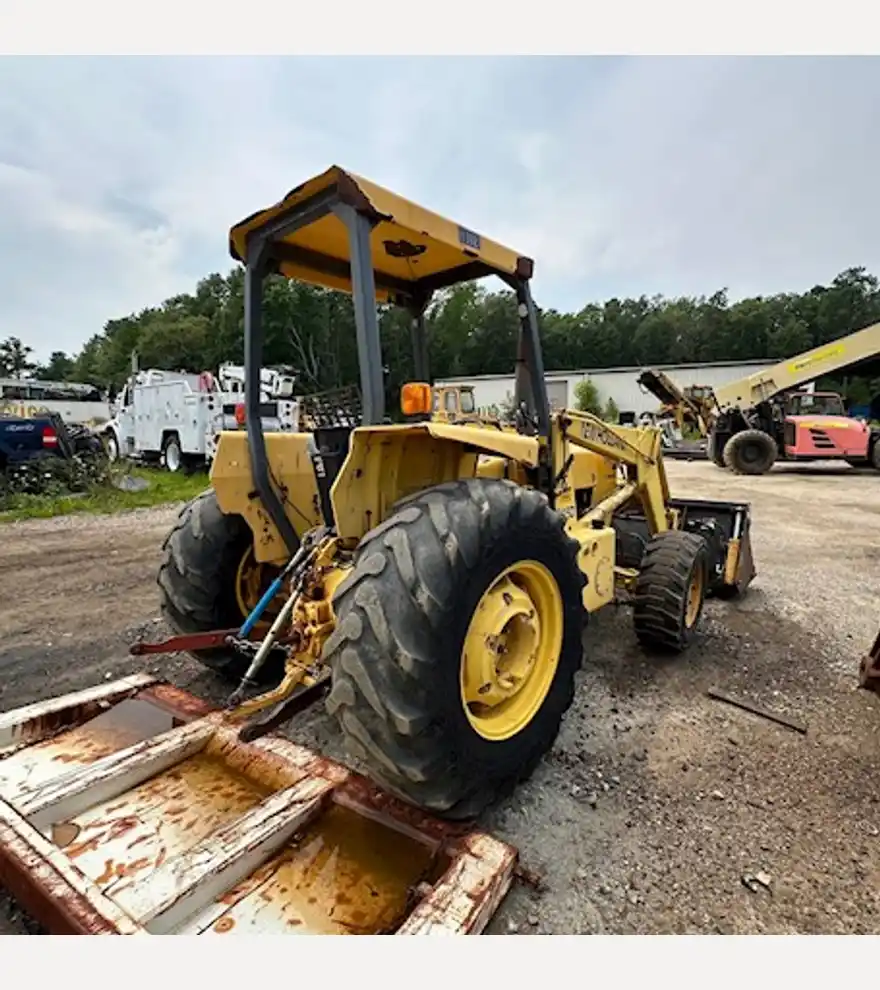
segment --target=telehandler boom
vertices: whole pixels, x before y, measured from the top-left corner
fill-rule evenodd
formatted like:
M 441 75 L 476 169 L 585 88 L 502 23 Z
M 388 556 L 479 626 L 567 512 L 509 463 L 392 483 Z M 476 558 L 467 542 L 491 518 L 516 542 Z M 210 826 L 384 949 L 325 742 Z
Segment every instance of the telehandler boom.
M 880 471 L 880 432 L 846 415 L 841 398 L 835 393 L 806 392 L 799 389 L 815 380 L 880 358 L 880 323 L 876 323 L 712 390 L 710 396 L 697 399 L 686 395 L 669 377 L 654 369 L 643 370 L 639 381 L 669 407 L 675 409 L 676 419 L 690 417 L 708 440 L 708 455 L 717 465 L 744 474 L 754 475 L 767 473 L 777 459 L 804 461 L 841 459 L 854 466 L 871 466 Z

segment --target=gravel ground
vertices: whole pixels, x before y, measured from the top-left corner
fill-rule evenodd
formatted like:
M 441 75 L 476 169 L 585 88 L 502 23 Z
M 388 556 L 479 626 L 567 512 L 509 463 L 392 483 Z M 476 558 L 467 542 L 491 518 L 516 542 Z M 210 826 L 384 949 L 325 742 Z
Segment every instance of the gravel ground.
M 585 635 L 585 665 L 577 696 L 556 745 L 531 780 L 487 816 L 485 825 L 520 848 L 525 863 L 545 877 L 544 893 L 515 887 L 489 927 L 494 933 L 880 933 L 880 699 L 855 690 L 858 661 L 880 625 L 876 602 L 880 553 L 880 484 L 876 474 L 835 467 L 780 468 L 760 479 L 735 478 L 704 462 L 673 462 L 668 467 L 674 495 L 751 500 L 757 578 L 743 601 L 707 603 L 700 636 L 686 655 L 663 663 L 647 659 L 636 645 L 627 608 L 609 608 L 594 618 Z M 126 645 L 143 632 L 161 635 L 154 579 L 159 547 L 176 511 L 165 507 L 110 517 L 70 517 L 2 526 L 0 539 L 0 709 L 6 709 L 143 668 L 143 662 L 126 657 Z M 197 694 L 220 702 L 227 686 L 189 660 L 173 658 L 148 667 Z M 332 724 L 319 706 L 294 724 L 289 735 L 338 758 L 344 756 Z M 806 737 L 706 697 L 713 686 L 799 719 L 809 727 Z M 0 892 L 0 934 L 38 931 Z

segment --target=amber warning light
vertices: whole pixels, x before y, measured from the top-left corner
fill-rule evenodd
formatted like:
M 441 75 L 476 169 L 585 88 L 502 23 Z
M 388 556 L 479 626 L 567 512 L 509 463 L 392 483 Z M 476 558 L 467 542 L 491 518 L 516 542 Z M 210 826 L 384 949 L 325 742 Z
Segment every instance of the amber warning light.
M 401 393 L 401 410 L 404 416 L 414 416 L 427 414 L 431 413 L 432 393 L 431 387 L 428 383 L 412 382 L 404 384 Z

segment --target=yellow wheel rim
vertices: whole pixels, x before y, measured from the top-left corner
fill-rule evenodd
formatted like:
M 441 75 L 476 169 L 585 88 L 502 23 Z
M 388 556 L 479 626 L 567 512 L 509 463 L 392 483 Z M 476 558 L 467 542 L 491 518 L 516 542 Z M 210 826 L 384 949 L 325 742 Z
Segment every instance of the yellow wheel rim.
M 500 573 L 481 597 L 467 630 L 461 656 L 460 679 L 461 700 L 468 720 L 478 734 L 488 741 L 503 741 L 516 735 L 528 725 L 542 706 L 555 677 L 562 645 L 564 623 L 562 597 L 555 579 L 549 570 L 536 560 L 519 561 Z
M 242 617 L 246 618 L 256 606 L 262 596 L 278 573 L 278 569 L 269 565 L 258 563 L 254 557 L 253 546 L 249 545 L 243 554 L 237 569 L 235 583 L 236 600 Z M 270 621 L 278 614 L 279 606 L 274 600 L 267 607 L 261 617 L 261 622 Z
M 703 598 L 704 582 L 704 571 L 702 567 L 697 566 L 692 575 L 688 590 L 686 611 L 685 614 L 685 624 L 688 629 L 692 628 L 697 619 Z

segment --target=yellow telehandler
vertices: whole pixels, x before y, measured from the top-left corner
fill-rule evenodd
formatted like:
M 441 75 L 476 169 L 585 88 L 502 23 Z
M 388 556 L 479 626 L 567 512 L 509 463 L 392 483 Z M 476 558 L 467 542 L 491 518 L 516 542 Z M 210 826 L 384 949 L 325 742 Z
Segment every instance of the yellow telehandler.
M 648 649 L 681 650 L 693 637 L 706 595 L 741 592 L 753 578 L 749 505 L 670 498 L 657 429 L 611 426 L 582 411 L 550 414 L 528 258 L 335 166 L 231 228 L 231 253 L 245 265 L 246 431 L 222 433 L 211 473 L 212 488 L 186 506 L 166 541 L 159 579 L 164 615 L 181 637 L 172 644 L 240 681 L 230 701 L 230 718 L 250 719 L 242 733 L 250 739 L 294 710 L 301 696 L 330 679 L 329 705 L 351 750 L 380 783 L 406 800 L 447 817 L 470 817 L 526 776 L 551 745 L 572 699 L 586 617 L 625 589 L 632 595 L 635 635 Z M 307 434 L 263 433 L 259 413 L 262 285 L 269 272 L 352 293 L 356 318 L 362 424 L 355 429 L 345 408 Z M 494 273 L 516 293 L 520 325 L 517 361 L 516 429 L 433 421 L 423 314 L 434 291 Z M 401 393 L 404 424 L 383 424 L 385 395 L 375 301 L 406 306 L 412 315 L 415 378 Z M 255 698 L 255 686 L 276 684 Z

